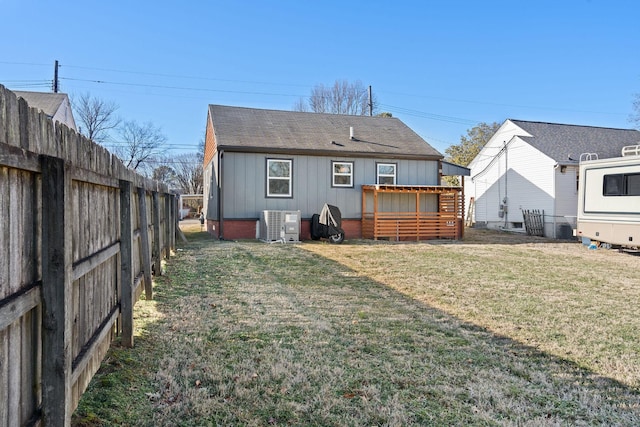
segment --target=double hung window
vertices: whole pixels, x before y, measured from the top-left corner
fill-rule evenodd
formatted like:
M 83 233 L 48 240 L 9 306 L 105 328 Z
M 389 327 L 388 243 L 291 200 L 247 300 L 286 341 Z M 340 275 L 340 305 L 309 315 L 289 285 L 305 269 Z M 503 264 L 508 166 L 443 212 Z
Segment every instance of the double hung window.
M 397 165 L 394 163 L 376 163 L 377 171 L 376 175 L 377 179 L 376 183 L 382 185 L 396 185 L 396 169 Z
M 353 187 L 353 162 L 332 161 L 332 187 Z
M 292 197 L 292 160 L 288 159 L 267 159 L 267 190 L 266 188 L 267 197 Z

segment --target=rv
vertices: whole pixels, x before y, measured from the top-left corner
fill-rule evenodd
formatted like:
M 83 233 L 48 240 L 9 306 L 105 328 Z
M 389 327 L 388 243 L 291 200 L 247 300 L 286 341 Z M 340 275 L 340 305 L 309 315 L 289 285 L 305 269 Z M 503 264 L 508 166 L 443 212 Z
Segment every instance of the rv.
M 589 155 L 581 158 L 579 169 L 577 226 L 576 236 L 597 242 L 626 247 L 640 247 L 640 145 L 626 147 L 622 148 L 622 157 L 605 159 L 597 159 L 591 160 Z

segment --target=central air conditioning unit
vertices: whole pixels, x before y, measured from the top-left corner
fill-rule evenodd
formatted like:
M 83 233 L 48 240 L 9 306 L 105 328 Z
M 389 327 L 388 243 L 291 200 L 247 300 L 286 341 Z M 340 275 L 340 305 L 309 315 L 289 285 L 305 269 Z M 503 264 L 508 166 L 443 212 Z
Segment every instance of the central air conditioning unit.
M 299 242 L 301 211 L 287 211 L 265 210 L 261 212 L 260 225 L 260 240 L 267 242 L 280 242 L 284 243 L 291 242 Z

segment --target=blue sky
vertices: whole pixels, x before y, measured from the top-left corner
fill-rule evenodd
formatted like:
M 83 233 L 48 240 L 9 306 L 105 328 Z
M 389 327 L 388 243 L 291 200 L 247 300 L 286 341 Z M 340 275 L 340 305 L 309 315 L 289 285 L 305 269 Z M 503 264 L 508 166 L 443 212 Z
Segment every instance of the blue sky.
M 0 83 L 11 89 L 48 91 L 55 59 L 59 61 L 61 90 L 73 96 L 87 92 L 106 101 L 116 102 L 122 119 L 155 123 L 168 138 L 172 153 L 195 149 L 204 134 L 208 104 L 216 104 L 289 110 L 317 84 L 331 85 L 335 80 L 361 81 L 365 86 L 371 85 L 381 111 L 388 111 L 406 123 L 441 153 L 479 122 L 503 122 L 506 118 L 621 128 L 635 127 L 629 120 L 634 95 L 640 92 L 640 3 L 634 0 L 478 1 L 269 1 L 70 1 L 0 0 L 2 23 L 0 27 Z

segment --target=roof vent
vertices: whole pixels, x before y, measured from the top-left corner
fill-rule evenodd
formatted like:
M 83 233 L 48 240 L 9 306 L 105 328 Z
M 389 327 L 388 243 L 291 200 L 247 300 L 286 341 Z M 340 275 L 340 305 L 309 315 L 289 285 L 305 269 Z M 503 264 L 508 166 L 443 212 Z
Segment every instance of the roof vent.
M 354 131 L 353 127 L 348 128 L 350 129 L 350 140 L 355 140 L 354 135 Z

